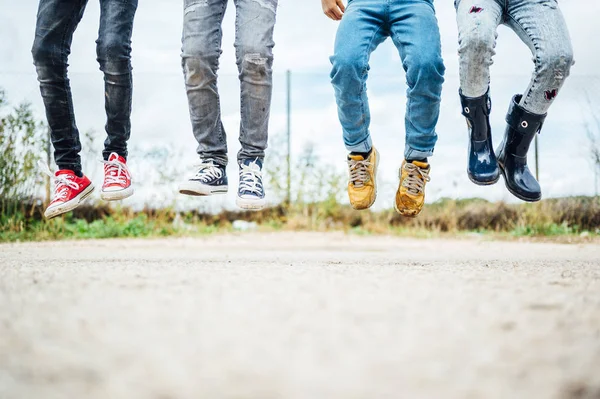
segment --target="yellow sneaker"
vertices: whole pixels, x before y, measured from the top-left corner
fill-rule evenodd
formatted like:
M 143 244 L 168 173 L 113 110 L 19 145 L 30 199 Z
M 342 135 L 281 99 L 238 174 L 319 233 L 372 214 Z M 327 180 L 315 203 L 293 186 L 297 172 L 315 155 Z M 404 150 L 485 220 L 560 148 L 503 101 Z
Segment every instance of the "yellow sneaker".
M 396 194 L 395 203 L 395 208 L 398 213 L 406 217 L 416 217 L 422 210 L 425 200 L 425 189 L 426 183 L 430 181 L 429 173 L 430 171 L 430 165 L 426 162 L 412 161 L 408 163 L 405 159 L 400 170 L 400 182 L 398 190 Z
M 347 160 L 349 171 L 348 193 L 351 205 L 354 209 L 359 210 L 367 209 L 372 206 L 376 198 L 376 174 L 379 161 L 379 155 L 374 146 L 369 157 L 365 159 L 360 155 L 349 155 Z

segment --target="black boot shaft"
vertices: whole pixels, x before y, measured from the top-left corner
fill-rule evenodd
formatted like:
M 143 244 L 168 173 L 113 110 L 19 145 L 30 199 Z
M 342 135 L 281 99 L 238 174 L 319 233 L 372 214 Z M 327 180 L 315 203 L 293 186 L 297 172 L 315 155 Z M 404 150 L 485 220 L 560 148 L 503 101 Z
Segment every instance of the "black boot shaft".
M 540 132 L 546 115 L 537 115 L 529 112 L 519 105 L 522 96 L 518 95 L 513 97 L 508 113 L 506 117 L 507 126 L 503 142 L 497 151 L 499 166 L 504 176 L 507 188 L 514 195 L 523 200 L 532 202 L 540 200 L 542 196 L 541 189 L 538 182 L 529 169 L 527 162 L 527 155 L 530 145 L 536 134 Z
M 491 127 L 489 121 L 489 117 L 491 110 L 491 101 L 488 92 L 482 96 L 475 98 L 466 97 L 459 91 L 462 108 L 462 114 L 466 118 L 469 130 L 468 162 L 467 171 L 468 176 L 471 181 L 478 185 L 490 185 L 497 182 L 500 174 L 492 143 Z
M 471 130 L 471 139 L 477 141 L 483 141 L 487 139 L 490 134 L 491 129 L 489 121 L 489 116 L 491 112 L 491 101 L 488 90 L 483 96 L 476 98 L 466 97 L 460 91 L 460 96 L 462 108 L 462 115 L 469 121 Z
M 505 151 L 517 157 L 526 157 L 529 150 L 530 145 L 536 134 L 540 132 L 547 114 L 539 115 L 531 113 L 519 105 L 522 95 L 516 95 L 513 98 L 506 117 L 507 126 Z

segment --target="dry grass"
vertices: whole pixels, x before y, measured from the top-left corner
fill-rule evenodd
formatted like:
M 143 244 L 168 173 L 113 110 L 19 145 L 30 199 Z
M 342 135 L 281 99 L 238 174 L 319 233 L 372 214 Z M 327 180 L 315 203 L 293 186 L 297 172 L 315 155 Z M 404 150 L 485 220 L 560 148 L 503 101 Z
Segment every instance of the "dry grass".
M 359 212 L 346 205 L 330 202 L 295 205 L 290 207 L 278 206 L 258 212 L 243 212 L 225 211 L 215 214 L 200 213 L 193 211 L 183 213 L 170 209 L 145 209 L 137 212 L 127 208 L 115 208 L 105 205 L 84 205 L 59 220 L 43 221 L 41 204 L 19 204 L 20 211 L 11 217 L 4 216 L 0 224 L 1 230 L 0 241 L 20 239 L 59 239 L 63 233 L 69 238 L 119 236 L 182 235 L 231 229 L 235 220 L 254 222 L 263 229 L 310 231 L 341 230 L 364 234 L 397 234 L 426 237 L 465 232 L 475 232 L 507 237 L 600 237 L 600 197 L 578 197 L 546 200 L 533 204 L 516 204 L 494 203 L 476 199 L 466 200 L 443 200 L 426 206 L 422 214 L 414 219 L 403 218 L 392 210 L 376 212 L 365 211 Z

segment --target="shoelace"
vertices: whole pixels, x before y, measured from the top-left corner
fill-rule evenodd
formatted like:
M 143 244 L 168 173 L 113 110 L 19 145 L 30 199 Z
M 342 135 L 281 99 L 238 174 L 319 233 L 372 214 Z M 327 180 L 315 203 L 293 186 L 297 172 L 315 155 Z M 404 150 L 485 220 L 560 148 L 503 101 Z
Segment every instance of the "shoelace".
M 257 194 L 257 195 L 261 195 L 263 191 L 262 187 L 262 173 L 259 166 L 254 162 L 249 165 L 241 164 L 240 177 L 240 182 L 239 191 L 242 192 L 246 191 Z
M 127 179 L 130 179 L 130 173 L 127 165 L 121 162 L 117 159 L 111 161 L 103 160 L 105 175 L 105 184 L 109 185 L 114 184 L 124 185 L 127 183 Z
M 206 182 L 212 179 L 217 179 L 223 177 L 223 171 L 218 167 L 211 161 L 207 161 L 193 166 L 197 169 L 195 173 L 191 178 L 192 179 L 199 180 L 203 182 Z
M 51 181 L 55 184 L 55 187 L 53 197 L 53 201 L 58 200 L 63 200 L 67 198 L 68 191 L 68 187 L 76 190 L 79 189 L 79 184 L 71 180 L 68 176 L 64 175 L 57 175 L 53 174 L 48 165 L 42 162 L 43 161 L 38 161 L 38 164 L 44 174 L 50 177 Z
M 361 160 L 359 161 L 351 159 L 347 161 L 349 168 L 349 178 L 350 182 L 354 184 L 355 187 L 360 188 L 371 179 L 369 175 L 368 170 L 371 164 L 368 160 Z
M 425 169 L 420 168 L 412 163 L 405 163 L 404 168 L 408 173 L 408 177 L 404 179 L 402 184 L 411 194 L 416 195 L 423 193 L 425 185 L 425 183 L 430 181 L 429 172 Z

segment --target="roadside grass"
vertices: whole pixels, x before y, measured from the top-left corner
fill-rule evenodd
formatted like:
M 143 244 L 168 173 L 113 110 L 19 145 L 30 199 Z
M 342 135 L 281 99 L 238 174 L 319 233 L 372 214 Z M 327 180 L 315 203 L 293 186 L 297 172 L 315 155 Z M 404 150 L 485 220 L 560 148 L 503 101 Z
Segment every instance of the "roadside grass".
M 600 198 L 580 197 L 546 200 L 536 204 L 518 204 L 490 203 L 479 199 L 459 200 L 442 200 L 426 206 L 422 215 L 414 219 L 402 218 L 392 210 L 373 212 L 357 212 L 347 205 L 332 202 L 296 205 L 289 207 L 278 206 L 254 213 L 250 212 L 224 211 L 217 214 L 204 214 L 193 211 L 178 212 L 171 208 L 135 211 L 126 208 L 87 204 L 66 215 L 47 221 L 43 220 L 41 203 L 20 203 L 19 210 L 0 217 L 0 242 L 83 239 L 167 237 L 193 237 L 216 233 L 256 230 L 264 232 L 289 231 L 341 231 L 354 235 L 391 235 L 426 239 L 450 237 L 457 238 L 549 240 L 563 242 L 579 242 L 600 241 Z

